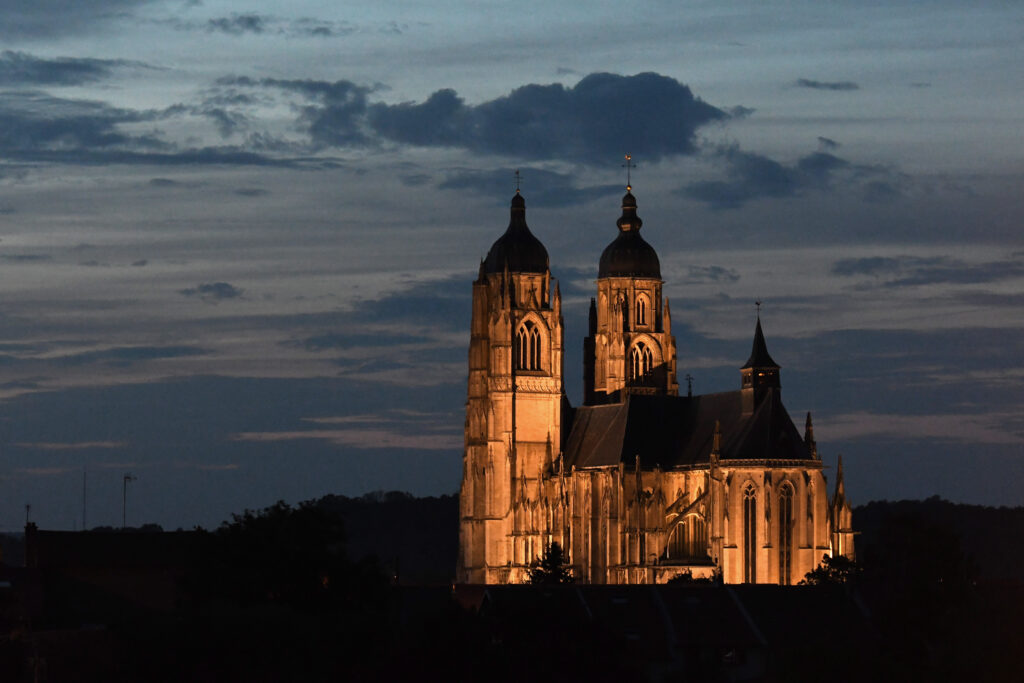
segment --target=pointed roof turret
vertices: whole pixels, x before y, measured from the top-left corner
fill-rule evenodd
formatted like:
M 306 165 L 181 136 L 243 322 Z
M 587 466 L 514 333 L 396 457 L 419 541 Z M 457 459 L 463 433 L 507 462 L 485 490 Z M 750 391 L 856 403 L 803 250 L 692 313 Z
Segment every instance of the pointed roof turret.
M 845 501 L 845 485 L 843 471 L 842 454 L 838 455 L 836 480 L 833 498 L 833 505 L 835 505 L 837 501 L 841 503 Z
M 511 272 L 545 273 L 548 269 L 549 263 L 548 254 L 545 247 L 530 231 L 525 218 L 525 201 L 518 189 L 511 202 L 509 226 L 506 231 L 491 247 L 484 261 L 484 270 L 489 273 L 498 273 L 506 269 Z
M 780 368 L 780 366 L 773 360 L 768 352 L 759 316 L 758 315 L 751 355 L 742 369 L 753 368 Z
M 808 411 L 806 416 L 804 438 L 804 442 L 808 449 L 814 459 L 820 459 L 819 456 L 814 435 L 812 419 L 810 411 Z

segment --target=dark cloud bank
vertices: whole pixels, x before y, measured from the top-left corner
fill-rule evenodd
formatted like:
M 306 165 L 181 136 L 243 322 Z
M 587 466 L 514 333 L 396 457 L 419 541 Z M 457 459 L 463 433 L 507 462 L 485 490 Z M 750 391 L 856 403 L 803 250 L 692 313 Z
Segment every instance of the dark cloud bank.
M 94 82 L 110 77 L 116 68 L 125 67 L 145 67 L 143 63 L 126 60 L 117 60 L 63 57 L 52 59 L 44 59 L 22 52 L 5 50 L 0 53 L 0 86 L 25 85 L 48 85 L 71 86 Z
M 716 209 L 730 209 L 737 208 L 752 200 L 764 198 L 783 198 L 797 196 L 805 191 L 830 189 L 841 176 L 845 181 L 868 180 L 861 189 L 865 200 L 883 201 L 900 195 L 888 169 L 856 164 L 825 151 L 811 152 L 788 165 L 759 154 L 744 151 L 735 146 L 718 150 L 715 155 L 725 166 L 725 179 L 693 182 L 680 190 L 682 195 L 705 203 Z
M 599 72 L 585 77 L 574 86 L 529 84 L 516 89 L 508 95 L 475 105 L 467 104 L 453 89 L 438 90 L 421 103 L 408 102 L 393 105 L 369 101 L 374 89 L 347 81 L 325 81 L 235 78 L 221 79 L 220 85 L 273 88 L 299 93 L 310 102 L 302 109 L 301 120 L 314 142 L 326 146 L 366 145 L 383 142 L 448 147 L 527 158 L 595 162 L 618 158 L 625 148 L 652 161 L 668 155 L 690 154 L 696 150 L 695 131 L 704 124 L 729 118 L 725 112 L 694 97 L 689 88 L 674 79 L 653 73 L 624 76 Z
M 178 104 L 157 110 L 131 110 L 93 101 L 60 98 L 38 91 L 8 91 L 0 101 L 0 154 L 15 160 L 86 164 L 208 165 L 215 164 L 308 167 L 337 165 L 323 154 L 328 150 L 398 146 L 441 147 L 529 161 L 555 161 L 605 167 L 616 164 L 625 150 L 650 163 L 669 157 L 701 153 L 725 170 L 722 178 L 692 183 L 678 190 L 681 195 L 719 209 L 735 209 L 754 199 L 794 197 L 811 190 L 829 190 L 840 182 L 873 203 L 899 198 L 901 189 L 887 169 L 854 164 L 834 154 L 838 144 L 824 137 L 818 140 L 821 148 L 788 164 L 734 146 L 714 148 L 699 145 L 697 134 L 702 127 L 736 117 L 695 97 L 689 87 L 668 76 L 648 72 L 629 76 L 594 72 L 572 86 L 527 84 L 493 100 L 469 105 L 452 89 L 437 90 L 423 101 L 392 104 L 374 100 L 383 86 L 365 86 L 346 80 L 256 79 L 240 76 L 222 78 L 195 104 Z M 123 63 L 100 60 L 40 60 L 21 53 L 5 53 L 6 62 L 0 61 L 0 84 L 18 82 L 79 83 L 101 78 Z M 131 124 L 159 122 L 185 116 L 205 117 L 225 139 L 246 132 L 240 144 L 183 149 L 155 128 L 143 133 L 128 132 Z M 531 198 L 539 206 L 562 206 L 585 203 L 612 190 L 607 186 L 578 187 L 566 174 L 531 168 L 531 187 L 545 188 Z M 261 131 L 249 107 L 253 102 L 283 95 L 293 98 L 297 128 L 309 137 L 301 141 L 278 140 Z M 473 189 L 496 195 L 491 188 L 508 187 L 507 171 L 484 172 L 454 171 L 441 181 L 440 189 Z M 423 185 L 427 178 L 410 176 L 404 182 Z

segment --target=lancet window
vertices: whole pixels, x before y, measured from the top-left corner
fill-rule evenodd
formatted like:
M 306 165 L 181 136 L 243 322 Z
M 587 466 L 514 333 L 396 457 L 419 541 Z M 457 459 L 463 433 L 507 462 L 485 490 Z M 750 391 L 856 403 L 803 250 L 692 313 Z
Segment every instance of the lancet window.
M 648 309 L 648 302 L 646 296 L 642 295 L 638 295 L 636 303 L 635 321 L 637 325 L 647 325 Z
M 630 379 L 636 383 L 641 383 L 650 377 L 653 370 L 653 355 L 650 348 L 642 342 L 638 342 L 632 349 L 630 355 Z
M 517 330 L 515 356 L 517 370 L 542 370 L 541 357 L 541 336 L 537 325 L 531 321 L 526 321 Z
M 784 484 L 779 493 L 778 527 L 779 543 L 779 579 L 781 585 L 791 585 L 793 533 L 794 520 L 793 509 L 794 492 L 791 486 Z
M 744 583 L 756 583 L 756 557 L 757 549 L 756 536 L 757 515 L 756 492 L 754 486 L 749 486 L 744 490 L 743 505 L 743 514 L 744 524 L 743 528 L 744 538 Z

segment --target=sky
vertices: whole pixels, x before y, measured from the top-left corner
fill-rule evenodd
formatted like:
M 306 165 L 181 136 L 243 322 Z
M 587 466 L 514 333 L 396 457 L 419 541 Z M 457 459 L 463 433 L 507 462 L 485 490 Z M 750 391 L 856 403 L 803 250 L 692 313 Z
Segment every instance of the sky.
M 420 495 L 455 493 L 460 481 L 471 286 L 481 259 L 506 226 L 518 168 L 532 231 L 544 242 L 563 292 L 568 398 L 578 406 L 582 395 L 582 341 L 600 253 L 615 236 L 628 152 L 644 236 L 658 251 L 672 311 L 680 377 L 693 376 L 695 394 L 734 390 L 751 347 L 757 299 L 770 353 L 782 365 L 783 399 L 799 427 L 810 410 L 830 482 L 841 453 L 851 501 L 931 497 L 995 505 L 1024 505 L 1024 143 L 1024 5 L 1006 0 L 607 2 L 240 2 L 205 0 L 0 0 L 0 530 L 20 530 L 28 513 L 44 529 L 157 522 L 167 528 L 217 525 L 235 512 L 327 495 L 401 489 Z

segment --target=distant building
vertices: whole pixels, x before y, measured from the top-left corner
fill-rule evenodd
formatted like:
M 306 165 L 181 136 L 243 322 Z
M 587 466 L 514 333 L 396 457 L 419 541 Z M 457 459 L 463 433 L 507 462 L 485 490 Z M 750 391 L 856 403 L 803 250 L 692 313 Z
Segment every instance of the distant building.
M 559 285 L 550 272 L 547 250 L 526 226 L 524 198 L 517 192 L 512 200 L 510 224 L 482 261 L 473 294 L 463 481 L 460 496 L 460 548 L 456 581 L 468 583 L 515 583 L 523 581 L 531 564 L 552 541 L 564 547 L 577 580 L 588 583 L 629 584 L 660 583 L 684 573 L 697 577 L 719 574 L 726 583 L 795 584 L 830 554 L 853 556 L 851 509 L 845 498 L 841 463 L 830 502 L 809 414 L 801 436 L 782 404 L 780 367 L 769 354 L 758 316 L 751 355 L 740 371 L 740 390 L 696 396 L 678 396 L 677 353 L 657 253 L 641 236 L 636 199 L 627 186 L 616 237 L 600 257 L 596 297 L 590 301 L 589 334 L 584 341 L 584 406 L 572 409 L 566 397 L 563 379 L 564 334 Z

